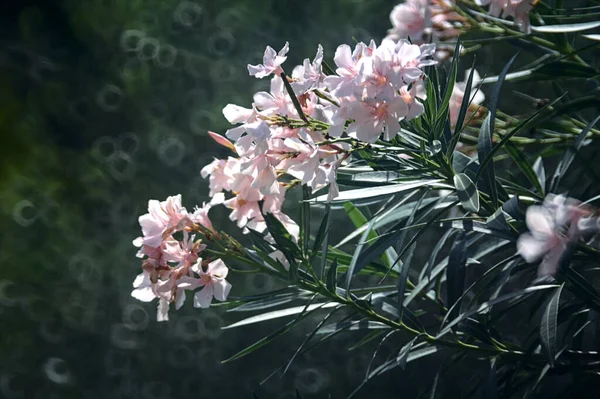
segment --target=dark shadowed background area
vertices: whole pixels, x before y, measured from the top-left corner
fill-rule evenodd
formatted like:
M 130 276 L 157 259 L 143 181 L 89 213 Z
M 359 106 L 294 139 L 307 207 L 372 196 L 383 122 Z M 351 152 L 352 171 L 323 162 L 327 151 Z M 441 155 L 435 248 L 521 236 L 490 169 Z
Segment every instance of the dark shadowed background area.
M 260 398 L 294 398 L 296 387 L 307 397 L 344 397 L 360 383 L 375 348 L 371 345 L 351 352 L 345 350 L 363 336 L 342 335 L 296 361 L 284 378 L 275 377 L 261 387 L 259 382 L 288 360 L 314 324 L 310 320 L 287 337 L 236 362 L 223 365 L 219 362 L 282 325 L 281 319 L 231 331 L 219 329 L 249 314 L 227 313 L 222 306 L 200 311 L 187 303 L 179 312 L 172 312 L 170 323 L 155 322 L 155 303 L 141 303 L 130 297 L 131 285 L 140 265 L 131 242 L 139 234 L 138 215 L 145 213 L 148 199 L 161 199 L 180 193 L 188 210 L 208 199 L 208 185 L 198 172 L 214 158 L 229 155 L 208 138 L 207 129 L 222 132 L 229 126 L 220 111 L 228 102 L 249 107 L 254 92 L 268 88 L 269 81 L 248 77 L 246 64 L 260 62 L 266 44 L 280 50 L 285 41 L 290 41 L 288 68 L 313 55 L 321 42 L 330 61 L 338 44 L 382 39 L 390 25 L 388 16 L 396 1 L 372 0 L 291 1 L 257 0 L 182 1 L 176 0 L 5 0 L 1 6 L 0 77 L 0 290 L 0 397 L 7 398 L 250 398 L 254 390 Z M 429 386 L 439 366 L 429 358 L 404 371 L 396 369 L 366 387 L 357 397 L 415 397 Z M 235 276 L 230 277 L 237 295 L 274 289 L 281 284 L 265 276 Z M 490 51 L 479 62 L 481 72 L 498 73 L 507 57 Z M 213 223 L 238 236 L 224 209 L 211 211 Z M 462 383 L 446 388 L 461 393 L 469 383 L 469 375 L 481 372 L 466 362 L 460 374 Z

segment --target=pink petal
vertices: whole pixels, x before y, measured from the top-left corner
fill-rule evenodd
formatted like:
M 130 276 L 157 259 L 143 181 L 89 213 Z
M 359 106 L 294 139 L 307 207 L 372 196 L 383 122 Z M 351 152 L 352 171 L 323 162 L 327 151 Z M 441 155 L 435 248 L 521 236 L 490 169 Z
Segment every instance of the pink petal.
M 213 295 L 213 285 L 208 285 L 199 291 L 195 293 L 194 298 L 194 307 L 206 308 L 210 307 L 212 301 Z
M 526 262 L 531 263 L 536 261 L 540 259 L 544 254 L 548 252 L 548 244 L 544 241 L 539 240 L 535 238 L 531 235 L 527 233 L 520 236 L 517 242 L 517 250 L 520 255 L 524 258 Z
M 207 273 L 211 276 L 216 276 L 221 278 L 225 278 L 226 277 L 228 273 L 228 269 L 224 262 L 220 259 L 216 259 L 208 264 Z
M 214 283 L 213 288 L 214 286 L 214 298 L 220 301 L 225 301 L 231 289 L 231 284 L 229 283 L 225 280 L 221 280 Z
M 554 234 L 553 225 L 544 211 L 544 207 L 540 206 L 533 205 L 528 208 L 526 214 L 526 222 L 527 226 L 532 233 L 537 236 L 550 236 Z

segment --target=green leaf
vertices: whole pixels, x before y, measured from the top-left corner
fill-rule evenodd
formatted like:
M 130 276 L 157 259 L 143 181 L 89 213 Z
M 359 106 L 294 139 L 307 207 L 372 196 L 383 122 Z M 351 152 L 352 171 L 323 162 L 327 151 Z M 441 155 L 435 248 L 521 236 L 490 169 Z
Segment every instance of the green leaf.
M 495 304 L 501 303 L 514 298 L 526 296 L 539 291 L 550 289 L 558 288 L 558 285 L 539 285 L 526 288 L 522 290 L 509 293 L 492 300 L 481 303 L 479 306 L 461 314 L 450 322 L 445 328 L 441 330 L 435 338 L 438 339 L 447 334 L 456 325 L 467 318 L 479 313 L 486 311 Z
M 312 251 L 312 257 L 314 257 L 322 247 L 326 237 L 331 227 L 330 219 L 331 215 L 331 208 L 329 204 L 326 205 L 325 215 L 321 222 L 314 241 Z
M 277 338 L 283 335 L 287 332 L 291 330 L 295 324 L 296 324 L 311 313 L 311 307 L 310 302 L 305 306 L 304 305 L 299 313 L 301 313 L 293 320 L 289 322 L 284 326 L 274 332 L 263 338 L 227 359 L 224 360 L 220 363 L 227 363 L 240 358 L 249 354 L 253 352 L 263 346 L 271 342 Z M 317 306 L 322 306 L 325 304 L 320 304 Z
M 312 304 L 305 306 L 303 305 L 264 313 L 241 320 L 228 326 L 223 327 L 223 329 L 228 329 L 257 323 L 298 314 L 304 312 L 308 312 L 319 309 L 332 308 L 330 307 L 340 306 L 339 304 L 332 302 L 323 302 L 325 303 Z
M 285 375 L 289 368 L 297 356 L 301 353 L 303 349 L 314 336 L 327 321 L 331 317 L 339 310 L 341 309 L 341 307 L 337 307 L 324 317 L 315 328 L 305 339 L 302 344 L 298 347 L 294 354 L 290 359 L 283 371 Z
M 263 213 L 263 216 L 266 222 L 269 233 L 271 234 L 277 245 L 277 249 L 281 250 L 290 264 L 290 273 L 293 275 L 294 268 L 297 273 L 297 264 L 296 259 L 301 258 L 301 252 L 293 237 L 285 227 L 275 216 L 270 213 Z
M 449 317 L 453 318 L 456 313 L 460 313 L 460 300 L 463 294 L 465 277 L 465 269 L 467 258 L 467 246 L 466 233 L 463 231 L 456 239 L 449 255 L 447 271 L 447 307 L 454 307 L 453 313 Z
M 383 323 L 376 321 L 372 321 L 365 319 L 361 319 L 363 320 L 358 320 L 341 322 L 327 325 L 319 330 L 316 334 L 329 334 L 340 330 L 355 331 L 363 330 L 384 329 L 388 329 L 392 328 Z
M 595 21 L 591 22 L 587 22 L 571 24 L 550 25 L 538 26 L 531 26 L 532 31 L 536 32 L 547 33 L 567 33 L 576 32 L 593 29 L 599 27 L 600 27 L 600 21 Z
M 505 148 L 507 152 L 514 160 L 521 171 L 529 181 L 535 188 L 538 193 L 541 193 L 545 191 L 541 186 L 537 176 L 530 161 L 523 151 L 513 144 L 509 142 L 505 143 Z
M 292 301 L 300 298 L 304 298 L 308 299 L 302 293 L 298 292 L 290 293 L 272 295 L 269 297 L 252 301 L 228 310 L 228 312 L 236 312 L 251 311 L 262 310 L 288 303 Z
M 330 266 L 327 275 L 326 286 L 329 291 L 333 293 L 335 293 L 337 288 L 337 267 L 338 265 L 337 258 L 336 257 Z
M 543 349 L 548 357 L 549 363 L 553 368 L 557 351 L 557 320 L 560 301 L 560 296 L 565 283 L 563 283 L 556 291 L 548 303 L 543 313 L 540 328 L 540 337 Z
M 471 180 L 467 175 L 463 173 L 459 173 L 453 178 L 458 197 L 461 202 L 461 204 L 466 211 L 477 213 L 479 210 L 480 205 L 479 202 L 479 194 L 474 184 Z
M 515 241 L 518 239 L 515 235 L 505 231 L 494 229 L 483 223 L 475 221 L 469 220 L 457 220 L 449 222 L 442 222 L 441 225 L 443 227 L 449 227 L 458 229 L 466 231 L 473 231 L 497 237 L 510 241 Z
M 454 145 L 449 147 L 449 150 L 453 151 L 453 153 L 460 136 L 461 129 L 470 104 L 472 100 L 471 95 L 470 96 L 475 70 L 475 58 L 466 82 L 465 89 L 455 127 L 454 138 Z
M 399 367 L 403 370 L 405 369 L 408 358 L 413 346 L 421 336 L 419 335 L 418 335 L 404 345 L 400 350 L 396 358 L 396 362 L 397 362 Z
M 307 201 L 310 197 L 310 190 L 308 186 L 302 184 L 302 193 L 303 201 L 300 205 L 300 226 L 301 236 L 300 234 L 301 246 L 303 255 L 308 256 L 308 251 L 310 239 L 310 219 L 311 221 L 310 212 L 310 205 Z
M 352 256 L 352 259 L 348 267 L 346 274 L 345 289 L 348 296 L 350 293 L 350 287 L 352 278 L 354 274 L 358 272 L 368 264 L 372 260 L 380 254 L 375 255 L 371 258 L 367 258 L 370 260 L 361 259 L 361 253 L 364 246 L 366 245 L 367 239 L 371 231 L 374 220 L 372 219 L 367 225 L 366 229 L 362 235 L 358 243 Z M 377 245 L 375 244 L 368 249 L 374 248 Z M 376 241 L 379 242 L 380 240 Z
M 538 157 L 534 163 L 532 167 L 533 170 L 536 176 L 539 183 L 539 184 L 538 190 L 542 189 L 539 191 L 540 195 L 544 196 L 545 194 L 545 188 L 546 178 L 544 166 L 542 157 Z
M 423 180 L 406 183 L 388 185 L 376 187 L 342 191 L 337 198 L 333 199 L 332 203 L 337 203 L 361 199 L 390 195 L 415 189 L 419 187 L 428 186 L 436 188 L 447 188 L 452 187 L 443 183 L 443 179 L 433 179 L 429 180 Z M 308 201 L 315 203 L 322 203 L 327 202 L 327 195 L 322 195 Z
M 478 149 L 478 159 L 485 159 L 488 154 L 492 152 L 492 144 L 493 124 L 491 120 L 492 114 L 490 111 L 482 124 L 479 134 L 477 149 Z M 487 166 L 480 165 L 477 175 L 485 177 L 484 184 L 484 189 L 481 191 L 486 191 L 490 196 L 493 206 L 497 208 L 498 196 L 495 177 L 495 171 L 494 164 L 492 159 Z
M 561 178 L 562 178 L 570 166 L 574 158 L 575 154 L 581 147 L 587 135 L 594 126 L 600 119 L 600 114 L 591 122 L 585 127 L 577 137 L 573 144 L 565 154 L 563 158 L 557 167 L 553 176 L 551 184 L 551 188 L 550 192 L 557 192 Z
M 588 35 L 583 35 L 581 36 L 590 40 L 599 41 L 600 41 L 600 34 L 590 34 Z
M 477 150 L 478 148 L 478 157 L 481 163 L 485 159 L 492 150 L 492 136 L 495 130 L 495 117 L 501 89 L 506 75 L 517 55 L 516 53 L 509 61 L 503 69 L 492 91 L 489 102 L 489 112 L 481 127 L 478 139 Z M 488 193 L 491 198 L 493 207 L 497 208 L 498 204 L 498 195 L 497 190 L 494 163 L 492 158 L 487 165 L 480 164 L 481 173 L 485 178 Z
M 435 246 L 432 251 L 427 262 L 423 268 L 423 271 L 420 277 L 419 281 L 422 281 L 427 275 L 427 279 L 430 280 L 433 267 L 441 250 L 450 236 L 456 233 L 457 230 L 452 229 L 448 229 L 441 238 L 437 241 Z

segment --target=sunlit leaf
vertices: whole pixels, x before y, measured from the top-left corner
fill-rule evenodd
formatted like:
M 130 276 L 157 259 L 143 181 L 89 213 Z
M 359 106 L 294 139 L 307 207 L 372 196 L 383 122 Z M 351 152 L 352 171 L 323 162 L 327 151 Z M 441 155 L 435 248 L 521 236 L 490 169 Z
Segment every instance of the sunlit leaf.
M 591 22 L 587 22 L 571 24 L 550 25 L 538 26 L 531 26 L 532 31 L 536 32 L 547 33 L 567 33 L 576 32 L 593 29 L 599 27 L 600 27 L 600 21 L 595 21 Z
M 548 303 L 542 315 L 540 327 L 540 337 L 543 349 L 548 357 L 550 366 L 554 366 L 555 359 L 557 351 L 557 333 L 558 335 L 557 326 L 557 320 L 560 301 L 560 296 L 565 283 L 563 283 L 555 292 Z
M 479 194 L 475 185 L 467 175 L 463 173 L 460 173 L 454 176 L 454 182 L 458 197 L 461 202 L 461 204 L 467 211 L 475 213 L 479 211 Z

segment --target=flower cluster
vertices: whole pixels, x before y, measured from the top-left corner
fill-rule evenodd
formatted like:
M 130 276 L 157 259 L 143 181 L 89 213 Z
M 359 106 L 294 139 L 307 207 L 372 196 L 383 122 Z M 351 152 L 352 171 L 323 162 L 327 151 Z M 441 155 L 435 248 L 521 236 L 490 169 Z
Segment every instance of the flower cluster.
M 323 70 L 323 48 L 319 45 L 314 60 L 305 59 L 303 64 L 295 67 L 290 76 L 286 76 L 282 66 L 289 50 L 288 43 L 278 52 L 267 46 L 262 64 L 247 66 L 250 75 L 260 78 L 271 77 L 270 90 L 256 93 L 251 109 L 229 104 L 222 111 L 229 123 L 237 125 L 226 132 L 226 138 L 215 133 L 209 133 L 217 142 L 233 150 L 237 156 L 226 159 L 216 159 L 201 171 L 203 177 L 209 177 L 211 205 L 222 203 L 231 210 L 230 218 L 241 228 L 263 232 L 266 228 L 263 213 L 271 213 L 282 222 L 294 237 L 298 237 L 298 226 L 281 208 L 287 187 L 297 183 L 309 186 L 313 192 L 329 185 L 329 198 L 335 198 L 338 194 L 335 171 L 350 156 L 351 148 L 346 142 L 336 142 L 336 138 L 346 135 L 364 142 L 373 143 L 384 133 L 383 138 L 389 141 L 400 131 L 400 120 L 413 118 L 423 113 L 423 106 L 417 100 L 417 96 L 424 96 L 422 67 L 436 63 L 430 58 L 435 50 L 435 45 L 413 45 L 405 41 L 384 40 L 381 45 L 358 43 L 353 51 L 348 45 L 340 45 L 335 53 L 336 75 L 326 76 Z M 295 179 L 293 183 L 282 181 L 284 175 Z M 226 199 L 226 191 L 234 195 Z
M 196 240 L 194 235 L 190 235 L 189 231 L 205 229 L 212 232 L 213 228 L 207 214 L 211 204 L 206 204 L 192 213 L 188 213 L 181 203 L 181 195 L 170 197 L 165 201 L 149 200 L 148 213 L 139 217 L 143 235 L 132 242 L 139 249 L 137 256 L 144 259 L 142 266 L 143 272 L 136 277 L 133 284 L 132 296 L 141 301 L 149 302 L 159 298 L 157 316 L 158 321 L 168 320 L 168 313 L 171 302 L 178 310 L 185 302 L 185 291 L 204 287 L 194 294 L 194 307 L 208 307 L 213 297 L 221 301 L 225 300 L 231 287 L 225 279 L 228 269 L 220 258 L 211 262 L 204 262 L 200 254 L 207 246 L 200 240 Z M 183 240 L 176 240 L 173 235 L 182 231 Z
M 453 2 L 449 0 L 407 0 L 406 2 L 396 5 L 390 14 L 390 18 L 393 28 L 388 31 L 388 38 L 395 40 L 410 38 L 415 43 L 426 43 L 432 37 L 444 40 L 459 36 L 465 26 L 466 19 L 453 10 Z
M 529 17 L 529 13 L 533 8 L 537 0 L 475 0 L 475 3 L 479 5 L 489 5 L 489 15 L 496 17 L 512 17 L 521 30 L 527 34 L 531 33 L 531 29 Z
M 591 212 L 587 207 L 581 205 L 579 201 L 559 195 L 549 194 L 541 205 L 535 205 L 528 207 L 526 215 L 526 223 L 530 232 L 521 235 L 517 243 L 518 253 L 529 263 L 542 259 L 538 272 L 538 276 L 554 275 L 557 271 L 560 264 L 561 258 L 569 243 L 576 243 L 583 232 L 578 225 L 589 225 Z

